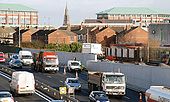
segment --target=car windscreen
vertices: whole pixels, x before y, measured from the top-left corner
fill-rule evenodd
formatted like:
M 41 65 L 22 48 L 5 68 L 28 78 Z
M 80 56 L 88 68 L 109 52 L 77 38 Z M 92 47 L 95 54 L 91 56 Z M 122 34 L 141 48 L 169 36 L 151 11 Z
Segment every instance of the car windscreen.
M 99 98 L 103 97 L 107 97 L 105 93 L 94 93 L 95 98 L 96 97 L 101 97 Z
M 18 59 L 19 57 L 16 55 L 13 56 L 14 59 Z
M 79 66 L 79 63 L 77 62 L 71 62 L 71 65 L 74 66 Z
M 0 93 L 0 98 L 7 97 L 11 97 L 11 95 L 6 93 L 2 93 L 1 95 Z
M 69 80 L 68 83 L 78 83 L 78 80 Z
M 21 63 L 21 61 L 20 60 L 17 60 L 13 63 L 19 64 L 17 63 Z

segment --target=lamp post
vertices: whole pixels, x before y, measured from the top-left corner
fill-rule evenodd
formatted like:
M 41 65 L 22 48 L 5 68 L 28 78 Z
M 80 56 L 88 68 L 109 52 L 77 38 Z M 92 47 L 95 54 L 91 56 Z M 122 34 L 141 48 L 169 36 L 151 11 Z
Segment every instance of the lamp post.
M 18 40 L 19 44 L 18 44 L 20 48 L 21 46 L 21 37 L 20 39 L 21 36 L 20 31 L 20 27 L 19 25 L 18 30 L 19 40 L 18 38 L 19 42 Z

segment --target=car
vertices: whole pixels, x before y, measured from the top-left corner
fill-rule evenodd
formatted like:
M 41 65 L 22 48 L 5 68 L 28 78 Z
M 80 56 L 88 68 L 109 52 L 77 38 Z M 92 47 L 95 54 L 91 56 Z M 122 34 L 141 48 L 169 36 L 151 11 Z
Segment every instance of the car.
M 77 78 L 67 78 L 65 82 L 65 84 L 67 88 L 72 87 L 76 88 L 74 89 L 77 90 L 81 91 L 81 85 L 78 80 Z
M 5 63 L 5 60 L 6 62 L 5 56 L 3 52 L 0 52 L 0 61 L 1 63 Z
M 90 102 L 110 102 L 108 97 L 104 91 L 92 91 L 89 96 L 89 98 Z
M 13 59 L 9 61 L 9 67 L 14 68 L 22 68 L 22 61 L 18 59 Z
M 11 93 L 7 91 L 0 91 L 0 102 L 14 102 L 14 99 Z
M 10 58 L 10 59 L 14 59 L 15 60 L 20 59 L 19 54 L 12 54 Z

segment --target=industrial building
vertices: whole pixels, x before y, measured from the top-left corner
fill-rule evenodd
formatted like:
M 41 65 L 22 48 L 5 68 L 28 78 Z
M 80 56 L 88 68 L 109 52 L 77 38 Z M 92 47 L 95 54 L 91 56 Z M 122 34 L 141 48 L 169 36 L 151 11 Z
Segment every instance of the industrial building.
M 28 25 L 38 25 L 38 11 L 32 8 L 19 4 L 4 4 L 0 3 L 0 25 L 12 25 L 10 26 L 14 25 L 12 26 L 22 25 L 20 26 L 25 25 L 23 26 Z
M 86 25 L 88 23 L 107 23 L 109 26 L 112 22 L 114 25 L 114 23 L 118 24 L 123 23 L 131 23 L 136 26 L 147 27 L 152 23 L 170 23 L 170 12 L 167 12 L 167 10 L 155 9 L 140 7 L 113 7 L 115 8 L 108 9 L 97 13 L 97 19 L 86 19 L 85 21 Z

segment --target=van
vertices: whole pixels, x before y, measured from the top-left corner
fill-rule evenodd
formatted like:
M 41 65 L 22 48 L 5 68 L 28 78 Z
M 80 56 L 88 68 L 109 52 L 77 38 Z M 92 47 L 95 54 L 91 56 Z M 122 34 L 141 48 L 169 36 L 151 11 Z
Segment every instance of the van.
M 23 94 L 33 94 L 35 91 L 35 82 L 34 75 L 32 73 L 25 71 L 17 71 L 12 73 L 12 78 L 10 82 L 10 90 L 13 94 L 14 92 L 14 95 Z
M 23 65 L 32 65 L 33 63 L 32 53 L 29 51 L 19 51 L 19 56 L 22 61 Z

